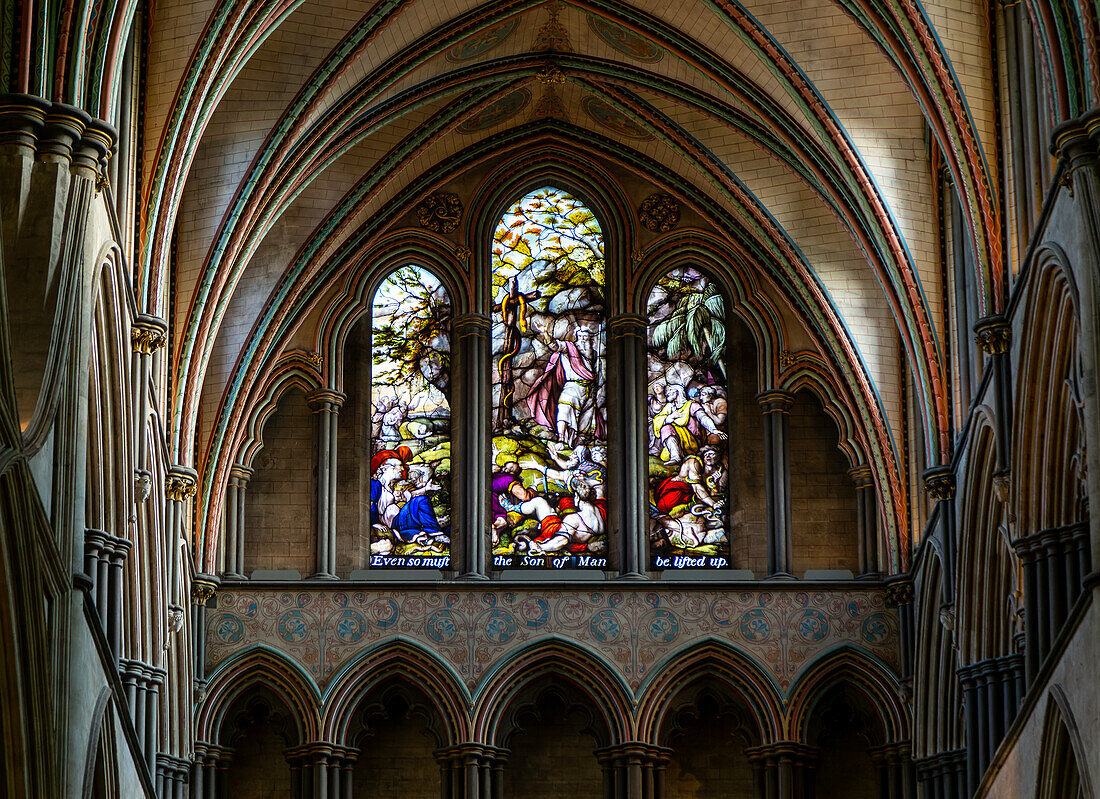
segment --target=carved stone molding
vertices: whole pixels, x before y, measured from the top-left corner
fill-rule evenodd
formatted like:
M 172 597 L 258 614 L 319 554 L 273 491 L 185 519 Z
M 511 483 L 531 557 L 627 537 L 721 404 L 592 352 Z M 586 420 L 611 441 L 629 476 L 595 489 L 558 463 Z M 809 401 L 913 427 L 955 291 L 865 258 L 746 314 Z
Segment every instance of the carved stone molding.
M 152 475 L 147 470 L 141 469 L 136 469 L 134 475 L 134 486 L 135 500 L 140 503 L 145 502 L 151 494 L 152 486 Z
M 423 227 L 434 232 L 443 234 L 450 233 L 457 229 L 460 223 L 463 211 L 463 207 L 461 201 L 457 195 L 443 192 L 438 192 L 425 198 L 416 206 L 415 211 L 418 222 Z
M 679 222 L 681 214 L 680 203 L 670 195 L 662 193 L 655 193 L 644 199 L 639 208 L 639 217 L 644 227 L 653 232 L 658 233 L 668 232 L 674 229 Z

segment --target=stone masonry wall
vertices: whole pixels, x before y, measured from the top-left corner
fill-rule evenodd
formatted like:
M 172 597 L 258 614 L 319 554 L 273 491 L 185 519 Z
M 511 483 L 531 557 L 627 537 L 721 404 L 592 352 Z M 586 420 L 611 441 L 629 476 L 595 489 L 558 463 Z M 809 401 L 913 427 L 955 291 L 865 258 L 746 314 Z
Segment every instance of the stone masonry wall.
M 245 532 L 245 569 L 248 574 L 257 569 L 296 569 L 305 577 L 315 572 L 315 488 L 316 450 L 315 420 L 301 391 L 291 390 L 281 398 L 278 409 L 268 420 L 263 432 L 264 446 L 252 464 L 255 470 L 247 489 Z
M 815 397 L 807 392 L 801 392 L 796 395 L 790 418 L 792 561 L 794 573 L 799 577 L 807 569 L 850 569 L 854 574 L 858 568 L 858 539 L 855 488 L 847 472 L 850 466 L 837 446 L 839 435 L 833 422 L 824 412 Z

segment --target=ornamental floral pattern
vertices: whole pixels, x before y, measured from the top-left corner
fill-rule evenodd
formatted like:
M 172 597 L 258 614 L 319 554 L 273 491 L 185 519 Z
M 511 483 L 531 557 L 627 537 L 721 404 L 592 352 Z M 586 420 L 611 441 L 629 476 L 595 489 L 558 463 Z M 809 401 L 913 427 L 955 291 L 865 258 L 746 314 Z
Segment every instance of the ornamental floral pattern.
M 472 692 L 509 656 L 529 644 L 560 635 L 596 652 L 635 691 L 672 656 L 706 640 L 722 640 L 755 660 L 783 691 L 790 687 L 805 667 L 825 652 L 845 644 L 862 650 L 897 670 L 898 620 L 896 611 L 887 607 L 884 592 L 803 590 L 762 591 L 648 590 L 531 591 L 401 589 L 397 590 L 307 591 L 264 589 L 219 592 L 217 609 L 207 611 L 207 672 L 255 646 L 273 649 L 300 663 L 322 689 L 361 653 L 396 637 L 417 643 L 448 664 Z

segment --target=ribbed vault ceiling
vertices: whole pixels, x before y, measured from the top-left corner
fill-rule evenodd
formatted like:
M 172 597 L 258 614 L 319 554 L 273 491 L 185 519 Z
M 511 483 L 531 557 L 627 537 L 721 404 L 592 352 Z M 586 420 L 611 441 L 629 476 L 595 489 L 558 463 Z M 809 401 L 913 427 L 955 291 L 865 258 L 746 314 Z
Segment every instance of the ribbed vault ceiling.
M 983 148 L 993 141 L 992 87 L 982 76 L 990 38 L 978 5 L 922 11 L 905 4 L 794 0 L 782 2 L 582 2 L 391 0 L 365 8 L 353 2 L 185 3 L 169 0 L 155 4 L 145 105 L 146 220 L 140 282 L 146 306 L 166 305 L 164 275 L 172 272 L 174 458 L 199 464 L 224 460 L 234 422 L 263 373 L 291 348 L 310 349 L 301 326 L 347 278 L 349 247 L 369 248 L 409 222 L 410 205 L 431 191 L 470 189 L 469 163 L 488 173 L 494 151 L 521 153 L 525 142 L 555 142 L 644 191 L 667 191 L 680 197 L 698 228 L 751 255 L 763 286 L 797 322 L 792 347 L 817 349 L 833 373 L 885 480 L 898 472 L 903 372 L 914 382 L 933 461 L 945 450 L 947 396 L 942 341 L 934 163 L 942 163 L 963 191 L 988 313 L 998 297 L 987 274 L 999 240 Z M 905 488 L 894 488 L 895 513 L 903 514 Z M 459 231 L 450 246 L 469 246 Z

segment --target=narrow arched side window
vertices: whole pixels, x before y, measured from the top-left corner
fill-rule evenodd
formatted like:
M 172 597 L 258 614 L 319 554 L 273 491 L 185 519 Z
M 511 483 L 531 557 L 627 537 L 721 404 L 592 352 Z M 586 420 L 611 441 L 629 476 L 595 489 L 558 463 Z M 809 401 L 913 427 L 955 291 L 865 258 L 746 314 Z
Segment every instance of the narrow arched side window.
M 598 219 L 578 198 L 559 188 L 543 187 L 524 196 L 509 207 L 494 230 L 492 256 L 492 539 L 493 567 L 606 567 L 606 449 L 605 284 L 604 238 Z
M 730 565 L 728 513 L 729 455 L 727 398 L 728 382 L 725 358 L 727 329 L 726 302 L 718 285 L 702 271 L 689 267 L 677 267 L 658 278 L 648 297 L 648 391 L 651 565 L 656 569 L 696 567 L 718 568 Z
M 390 273 L 375 291 L 371 311 L 371 374 L 370 543 L 372 567 L 414 567 L 447 568 L 450 564 L 450 508 L 451 464 L 450 441 L 450 326 L 452 311 L 450 296 L 441 281 L 430 272 L 416 265 L 405 265 Z

